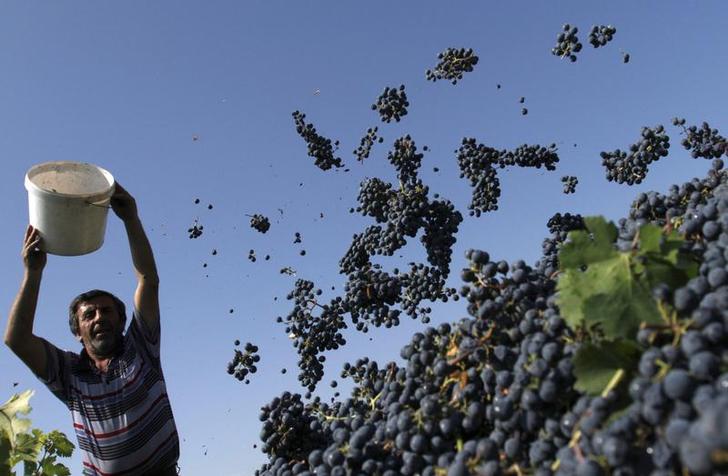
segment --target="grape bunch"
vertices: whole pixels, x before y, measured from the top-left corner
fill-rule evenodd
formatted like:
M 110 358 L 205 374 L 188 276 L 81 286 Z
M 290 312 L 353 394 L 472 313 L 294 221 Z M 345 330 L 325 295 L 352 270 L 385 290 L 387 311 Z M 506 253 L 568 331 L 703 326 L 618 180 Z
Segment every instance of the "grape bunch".
M 478 63 L 479 59 L 471 48 L 449 48 L 438 54 L 438 63 L 433 70 L 426 70 L 426 79 L 433 82 L 443 79 L 451 81 L 454 86 L 462 77 L 464 73 L 473 71 L 474 66 Z
M 238 381 L 244 381 L 247 385 L 249 382 L 248 375 L 251 374 L 256 373 L 257 369 L 255 364 L 260 361 L 260 357 L 258 353 L 258 347 L 249 342 L 244 345 L 244 351 L 234 349 L 234 356 L 227 366 L 227 373 L 234 376 Z M 240 340 L 235 340 L 235 346 L 240 345 Z
M 470 216 L 478 217 L 483 213 L 498 210 L 498 200 L 501 194 L 500 181 L 497 174 L 497 170 L 512 166 L 539 168 L 543 167 L 550 171 L 554 170 L 559 159 L 556 149 L 556 145 L 552 144 L 548 147 L 524 144 L 511 151 L 507 150 L 499 150 L 476 142 L 475 138 L 463 138 L 461 147 L 456 151 L 458 164 L 461 178 L 466 178 L 473 189 L 471 201 L 468 207 Z
M 189 238 L 191 239 L 195 239 L 199 238 L 202 234 L 203 232 L 204 226 L 200 224 L 199 224 L 196 219 L 193 224 L 187 231 L 189 234 Z
M 582 44 L 577 37 L 578 28 L 569 24 L 564 24 L 562 28 L 563 31 L 558 34 L 557 39 L 557 44 L 551 50 L 553 55 L 561 57 L 568 57 L 571 62 L 575 62 L 577 59 L 576 53 L 580 52 L 582 48 Z
M 308 152 L 308 156 L 315 158 L 315 165 L 325 171 L 335 167 L 343 167 L 342 159 L 334 156 L 339 144 L 338 140 L 332 144 L 331 139 L 326 138 L 318 134 L 313 124 L 304 122 L 306 115 L 298 111 L 292 113 L 295 123 L 297 132 L 304 140 L 307 144 Z
M 259 214 L 254 214 L 250 220 L 250 226 L 261 233 L 265 234 L 269 230 L 270 226 L 270 222 L 268 218 L 263 215 Z
M 566 175 L 561 177 L 561 181 L 563 184 L 563 194 L 570 194 L 575 193 L 576 189 L 576 185 L 578 184 L 578 178 L 575 176 Z
M 620 184 L 625 183 L 629 185 L 640 184 L 647 174 L 649 165 L 663 157 L 667 156 L 670 145 L 669 139 L 662 125 L 658 125 L 653 128 L 642 127 L 640 140 L 629 147 L 629 151 L 616 150 L 612 152 L 601 152 L 602 164 L 606 169 L 606 177 L 608 181 L 613 181 Z
M 387 159 L 397 171 L 397 176 L 400 183 L 410 185 L 417 181 L 417 172 L 421 165 L 424 154 L 417 152 L 415 143 L 409 134 L 394 141 L 394 150 L 388 153 Z M 429 149 L 425 146 L 422 151 L 426 151 Z
M 247 258 L 252 262 L 256 262 L 257 258 L 254 250 L 250 248 L 249 253 Z
M 728 140 L 724 137 L 720 135 L 718 130 L 709 126 L 708 122 L 703 122 L 701 126 L 685 126 L 685 119 L 675 117 L 672 121 L 673 125 L 678 126 L 682 128 L 682 132 L 685 136 L 681 142 L 684 148 L 690 152 L 693 158 L 704 158 L 709 159 L 718 158 L 724 155 L 728 156 Z
M 362 162 L 370 156 L 371 149 L 375 142 L 382 143 L 384 138 L 377 136 L 378 128 L 376 126 L 372 128 L 368 128 L 365 136 L 360 140 L 360 144 L 358 148 L 353 152 L 359 162 Z
M 556 212 L 547 222 L 547 227 L 551 235 L 543 240 L 542 245 L 542 258 L 537 262 L 535 267 L 546 276 L 552 276 L 559 270 L 558 256 L 559 248 L 566 240 L 570 231 L 586 229 L 582 216 L 578 214 L 572 214 L 567 212 L 563 214 Z
M 397 122 L 408 113 L 407 108 L 409 104 L 405 90 L 405 86 L 403 84 L 396 88 L 386 87 L 375 103 L 371 105 L 371 109 L 378 112 L 382 121 L 388 123 L 393 119 Z
M 610 25 L 594 25 L 590 31 L 588 39 L 589 43 L 595 48 L 603 47 L 604 46 L 613 39 L 613 36 L 616 32 L 616 28 Z
M 312 281 L 297 279 L 293 290 L 287 295 L 287 299 L 293 301 L 294 305 L 292 311 L 284 318 L 279 316 L 278 321 L 285 324 L 285 332 L 293 342 L 299 357 L 298 366 L 301 371 L 298 377 L 301 385 L 313 391 L 317 382 L 323 377 L 323 363 L 326 357 L 320 354 L 328 350 L 334 350 L 346 343 L 341 331 L 347 327 L 341 309 L 341 298 L 334 299 L 330 304 L 322 305 L 318 302 L 317 297 L 322 295 L 322 291 L 316 288 Z M 320 309 L 318 314 L 312 311 Z

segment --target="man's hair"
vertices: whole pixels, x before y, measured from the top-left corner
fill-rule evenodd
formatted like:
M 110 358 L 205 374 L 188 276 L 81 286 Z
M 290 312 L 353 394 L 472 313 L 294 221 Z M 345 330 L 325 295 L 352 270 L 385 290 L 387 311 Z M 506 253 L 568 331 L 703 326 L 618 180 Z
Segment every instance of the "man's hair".
M 125 305 L 121 300 L 111 293 L 103 290 L 95 289 L 80 294 L 74 298 L 69 307 L 69 324 L 71 332 L 75 336 L 79 336 L 79 325 L 77 313 L 78 308 L 82 303 L 87 302 L 97 297 L 104 296 L 110 297 L 113 300 L 119 315 L 122 319 L 122 329 L 125 325 L 126 319 Z

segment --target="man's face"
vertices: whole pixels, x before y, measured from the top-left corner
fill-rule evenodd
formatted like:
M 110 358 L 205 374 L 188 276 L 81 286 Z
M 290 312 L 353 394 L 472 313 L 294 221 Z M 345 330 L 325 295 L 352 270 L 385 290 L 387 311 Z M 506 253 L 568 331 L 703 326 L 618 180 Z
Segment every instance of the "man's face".
M 79 330 L 78 340 L 84 344 L 88 352 L 100 357 L 112 356 L 122 338 L 122 318 L 119 314 L 112 298 L 107 296 L 99 296 L 79 304 L 77 311 Z

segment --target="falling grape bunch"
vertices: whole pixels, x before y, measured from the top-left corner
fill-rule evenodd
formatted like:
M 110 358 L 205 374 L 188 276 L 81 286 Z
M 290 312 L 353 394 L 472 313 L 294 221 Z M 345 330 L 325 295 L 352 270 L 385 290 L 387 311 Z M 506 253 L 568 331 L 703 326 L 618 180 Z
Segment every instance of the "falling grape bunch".
M 462 79 L 464 73 L 473 71 L 474 66 L 478 63 L 479 59 L 471 48 L 448 48 L 438 55 L 439 62 L 434 69 L 428 69 L 425 76 L 427 80 L 435 82 L 442 79 L 451 81 L 454 86 L 458 81 Z
M 401 85 L 397 88 L 386 87 L 375 103 L 371 105 L 371 109 L 378 112 L 382 121 L 389 124 L 393 119 L 398 123 L 403 116 L 407 115 L 409 104 L 404 85 Z
M 553 55 L 561 57 L 561 58 L 568 57 L 571 62 L 576 62 L 577 58 L 576 54 L 580 52 L 582 48 L 582 44 L 577 37 L 578 28 L 569 24 L 564 24 L 562 28 L 563 31 L 558 34 L 556 44 L 551 50 Z
M 246 382 L 244 383 L 249 385 L 249 374 L 256 373 L 257 369 L 255 364 L 260 361 L 260 357 L 258 353 L 258 347 L 249 342 L 244 345 L 244 350 L 234 349 L 234 354 L 233 358 L 228 364 L 227 369 L 227 373 L 234 376 L 237 380 Z M 236 347 L 240 345 L 240 341 L 236 339 L 235 344 Z
M 576 189 L 576 185 L 578 184 L 578 178 L 575 176 L 566 175 L 561 177 L 561 181 L 563 184 L 563 194 L 571 194 L 575 193 Z
M 260 214 L 253 214 L 250 220 L 250 226 L 261 233 L 265 234 L 270 228 L 270 222 L 268 218 Z
M 335 167 L 344 167 L 340 157 L 335 157 L 334 154 L 338 148 L 339 142 L 334 140 L 333 144 L 331 140 L 318 134 L 315 127 L 311 124 L 305 122 L 306 115 L 298 111 L 294 111 L 292 115 L 294 119 L 297 133 L 302 137 L 307 144 L 309 156 L 314 158 L 316 166 L 325 171 Z

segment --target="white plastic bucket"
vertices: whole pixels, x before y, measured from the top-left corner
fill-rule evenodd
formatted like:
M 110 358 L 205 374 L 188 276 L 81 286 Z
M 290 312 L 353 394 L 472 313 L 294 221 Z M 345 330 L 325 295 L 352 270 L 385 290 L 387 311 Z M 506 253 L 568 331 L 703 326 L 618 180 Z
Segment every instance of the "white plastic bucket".
M 92 164 L 68 161 L 56 161 L 35 165 L 25 175 L 25 187 L 28 192 L 30 224 L 39 230 L 42 240 L 42 249 L 48 253 L 66 256 L 75 256 L 90 253 L 100 248 L 103 244 L 109 205 L 115 186 L 114 178 L 107 170 Z

